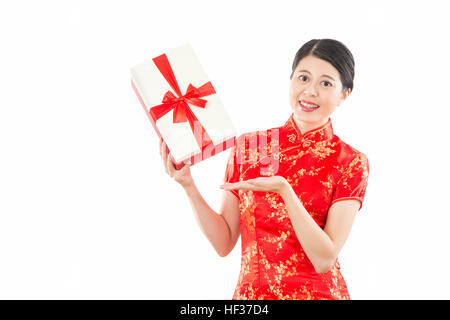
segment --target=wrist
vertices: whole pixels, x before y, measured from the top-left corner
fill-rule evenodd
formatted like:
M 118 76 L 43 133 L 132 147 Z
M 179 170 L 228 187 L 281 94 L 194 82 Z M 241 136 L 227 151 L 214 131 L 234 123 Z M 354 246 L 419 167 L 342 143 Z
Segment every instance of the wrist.
M 282 184 L 281 184 L 278 192 L 279 194 L 283 199 L 290 194 L 291 189 L 292 189 L 289 183 L 286 179 L 283 179 Z
M 194 179 L 189 179 L 188 181 L 181 183 L 180 184 L 186 192 L 192 191 L 192 190 L 196 188 L 195 184 L 193 180 Z

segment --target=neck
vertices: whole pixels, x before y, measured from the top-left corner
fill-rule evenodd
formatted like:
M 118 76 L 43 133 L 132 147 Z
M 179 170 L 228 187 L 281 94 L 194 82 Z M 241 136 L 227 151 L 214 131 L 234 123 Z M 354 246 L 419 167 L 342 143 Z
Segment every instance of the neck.
M 311 122 L 306 122 L 296 119 L 295 114 L 293 117 L 294 122 L 302 135 L 306 132 L 313 130 L 327 123 L 328 119 L 328 118 L 325 119 L 318 122 L 310 123 Z

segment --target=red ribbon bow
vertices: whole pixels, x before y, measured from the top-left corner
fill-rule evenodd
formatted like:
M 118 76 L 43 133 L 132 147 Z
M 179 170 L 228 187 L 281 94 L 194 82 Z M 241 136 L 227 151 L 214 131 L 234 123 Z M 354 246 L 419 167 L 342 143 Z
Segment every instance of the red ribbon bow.
M 207 101 L 199 98 L 216 93 L 210 81 L 197 88 L 190 83 L 184 95 L 180 91 L 179 86 L 167 57 L 165 53 L 153 59 L 156 66 L 174 91 L 174 95 L 170 90 L 165 93 L 161 104 L 150 108 L 150 116 L 156 121 L 167 113 L 173 110 L 173 123 L 180 123 L 188 121 L 198 145 L 202 150 L 208 145 L 213 142 L 202 125 L 193 112 L 188 104 L 189 103 L 198 107 L 205 108 Z M 196 124 L 201 130 L 195 128 Z

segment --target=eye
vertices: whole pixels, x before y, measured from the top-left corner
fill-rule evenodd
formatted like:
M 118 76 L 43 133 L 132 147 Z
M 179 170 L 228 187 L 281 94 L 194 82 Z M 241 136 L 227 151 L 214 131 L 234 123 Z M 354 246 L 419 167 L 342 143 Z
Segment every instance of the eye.
M 306 81 L 307 77 L 304 75 L 299 75 L 298 78 L 301 79 L 299 80 L 303 82 Z M 304 77 L 305 80 L 303 80 Z
M 322 81 L 322 83 L 327 84 L 324 86 L 328 87 L 331 87 L 332 85 L 330 82 L 326 81 Z

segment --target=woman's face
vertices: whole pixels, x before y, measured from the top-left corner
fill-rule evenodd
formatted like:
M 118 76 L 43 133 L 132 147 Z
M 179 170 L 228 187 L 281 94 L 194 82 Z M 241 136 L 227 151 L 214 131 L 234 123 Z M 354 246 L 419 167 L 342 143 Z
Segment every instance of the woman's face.
M 294 116 L 294 120 L 302 133 L 316 128 L 326 123 L 329 117 L 340 103 L 349 95 L 350 89 L 343 93 L 339 72 L 333 65 L 326 61 L 311 55 L 300 60 L 292 76 L 290 90 L 290 101 Z M 316 108 L 309 108 L 312 104 Z

